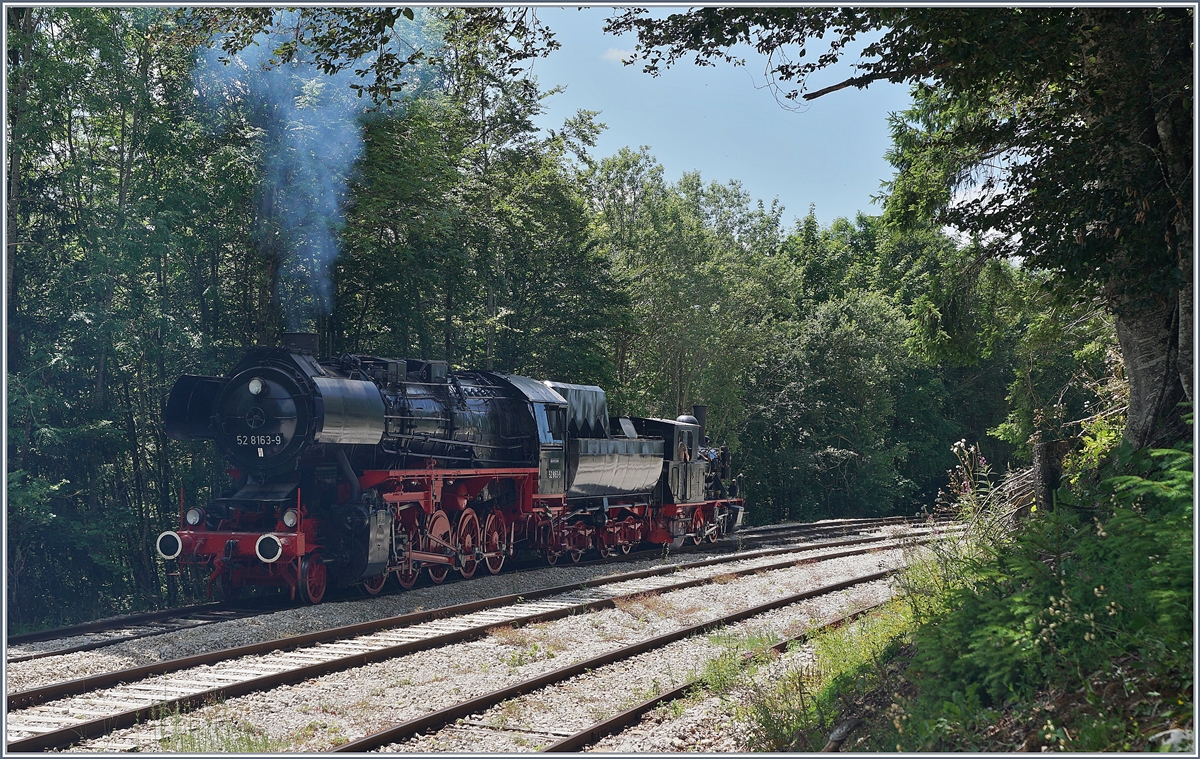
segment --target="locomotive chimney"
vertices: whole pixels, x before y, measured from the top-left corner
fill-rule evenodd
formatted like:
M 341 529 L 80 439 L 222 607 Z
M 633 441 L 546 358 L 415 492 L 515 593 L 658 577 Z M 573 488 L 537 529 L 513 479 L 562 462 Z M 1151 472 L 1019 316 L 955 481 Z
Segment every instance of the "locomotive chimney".
M 318 335 L 315 333 L 299 332 L 287 332 L 282 334 L 281 340 L 283 347 L 292 352 L 299 353 L 307 353 L 312 355 L 316 355 L 318 348 Z
M 706 423 L 707 405 L 693 405 L 693 415 L 699 423 L 699 443 L 703 444 L 706 432 Z

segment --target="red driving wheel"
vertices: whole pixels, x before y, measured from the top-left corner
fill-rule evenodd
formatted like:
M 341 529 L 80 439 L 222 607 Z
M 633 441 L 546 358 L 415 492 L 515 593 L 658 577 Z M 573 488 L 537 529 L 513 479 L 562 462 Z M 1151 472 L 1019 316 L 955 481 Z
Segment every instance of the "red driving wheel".
M 315 605 L 320 603 L 325 595 L 327 584 L 327 569 L 317 554 L 308 554 L 300 559 L 299 589 L 302 600 L 307 603 Z
M 429 553 L 441 553 L 450 556 L 451 550 L 448 546 L 454 546 L 448 517 L 443 511 L 437 510 L 428 518 L 424 550 Z M 435 584 L 439 584 L 445 580 L 450 570 L 450 565 L 444 564 L 433 564 L 428 567 L 428 571 L 431 581 Z
M 459 570 L 463 578 L 468 579 L 474 575 L 478 567 L 478 562 L 475 558 L 475 553 L 481 544 L 480 526 L 478 518 L 473 509 L 468 508 L 463 511 L 459 519 L 455 541 L 462 564 Z
M 691 538 L 693 545 L 700 545 L 703 541 L 706 528 L 706 522 L 702 507 L 697 506 L 694 512 L 691 531 L 693 535 Z
M 385 585 L 389 574 L 385 572 L 377 576 L 367 579 L 360 582 L 360 587 L 363 593 L 368 596 L 373 596 L 377 595 L 381 592 Z
M 505 545 L 506 526 L 502 515 L 497 512 L 492 512 L 486 518 L 483 533 L 483 547 L 485 553 L 499 553 L 499 556 L 490 556 L 485 559 L 485 564 L 489 572 L 494 575 L 500 572 L 505 560 L 503 553 Z

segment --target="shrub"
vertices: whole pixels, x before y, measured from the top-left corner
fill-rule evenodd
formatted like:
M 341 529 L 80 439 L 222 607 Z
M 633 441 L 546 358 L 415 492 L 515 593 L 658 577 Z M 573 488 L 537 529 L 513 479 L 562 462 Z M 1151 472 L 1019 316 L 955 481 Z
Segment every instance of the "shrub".
M 1192 591 L 1193 457 L 1190 442 L 1168 449 L 1133 451 L 1121 447 L 1097 477 L 1074 477 L 1070 486 L 1058 490 L 1056 508 L 1037 512 L 1010 537 L 961 554 L 957 583 L 948 586 L 914 636 L 915 650 L 909 675 L 920 688 L 921 705 L 913 710 L 924 715 L 912 739 L 924 747 L 954 748 L 944 743 L 960 720 L 949 706 L 970 706 L 969 712 L 1019 703 L 1048 688 L 1090 694 L 1096 685 L 1113 680 L 1155 683 L 1153 697 L 1175 690 L 1170 709 L 1154 711 L 1154 720 L 1190 712 L 1193 605 Z M 1108 748 L 1125 729 L 1092 722 L 1061 743 L 1080 749 Z

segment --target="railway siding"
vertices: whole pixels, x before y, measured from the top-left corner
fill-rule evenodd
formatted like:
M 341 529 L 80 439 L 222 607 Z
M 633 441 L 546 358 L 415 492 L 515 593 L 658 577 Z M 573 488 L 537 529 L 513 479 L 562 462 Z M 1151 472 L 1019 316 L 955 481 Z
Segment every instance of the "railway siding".
M 199 626 L 267 614 L 278 609 L 282 599 L 258 599 L 257 608 L 236 608 L 213 602 L 178 609 L 134 614 L 61 628 L 8 637 L 7 660 L 11 681 L 21 679 L 21 672 L 13 673 L 19 663 L 41 658 L 66 655 L 168 634 L 186 628 L 192 631 Z M 872 530 L 907 529 L 912 520 L 893 516 L 884 518 L 829 520 L 817 523 L 751 528 L 739 534 L 737 538 L 723 541 L 724 545 L 706 546 L 705 552 L 727 550 L 729 546 L 803 539 L 810 541 Z M 661 558 L 661 552 L 641 551 L 616 561 L 631 564 L 640 560 Z M 579 567 L 614 564 L 612 560 L 592 559 L 581 563 Z M 169 639 L 145 642 L 141 647 L 156 646 L 161 649 L 170 647 Z M 531 564 L 518 572 L 538 571 L 546 565 Z M 384 607 L 380 601 L 369 606 L 359 605 L 363 610 L 377 610 Z M 179 656 L 159 655 L 157 661 Z M 9 686 L 9 692 L 22 689 Z M 183 638 L 191 641 L 195 636 L 189 635 Z M 375 618 L 387 617 L 376 613 Z M 86 662 L 91 657 L 80 657 Z
M 395 644 L 375 639 L 373 633 L 350 640 L 322 641 L 301 650 L 273 652 L 265 657 L 252 656 L 197 666 L 185 682 L 170 674 L 101 692 L 101 696 L 137 705 L 96 718 L 94 693 L 10 713 L 7 739 L 11 750 L 31 750 L 59 746 L 64 734 L 92 737 L 150 718 L 164 709 L 178 709 L 287 684 L 301 676 L 312 677 L 478 636 L 497 622 L 530 622 L 560 617 L 576 611 L 608 605 L 616 598 L 707 583 L 714 577 L 712 565 L 729 561 L 701 560 L 684 572 L 664 573 L 658 570 L 631 574 L 633 578 L 598 588 L 584 588 L 531 604 L 518 602 L 497 618 L 495 611 L 468 614 L 453 620 L 435 620 L 404 629 L 411 639 Z M 805 558 L 763 563 L 787 551 L 761 551 L 748 562 L 734 562 L 733 572 L 741 574 L 797 563 L 816 561 L 809 553 L 800 554 Z M 13 694 L 9 702 L 32 701 L 36 694 Z

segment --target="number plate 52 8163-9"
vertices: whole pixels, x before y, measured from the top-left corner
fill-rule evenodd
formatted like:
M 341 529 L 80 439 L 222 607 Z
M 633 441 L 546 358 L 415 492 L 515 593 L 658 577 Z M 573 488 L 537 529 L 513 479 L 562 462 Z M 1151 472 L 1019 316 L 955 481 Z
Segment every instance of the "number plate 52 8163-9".
M 257 446 L 278 445 L 282 445 L 282 436 L 278 434 L 274 435 L 236 435 L 236 443 L 240 446 Z

